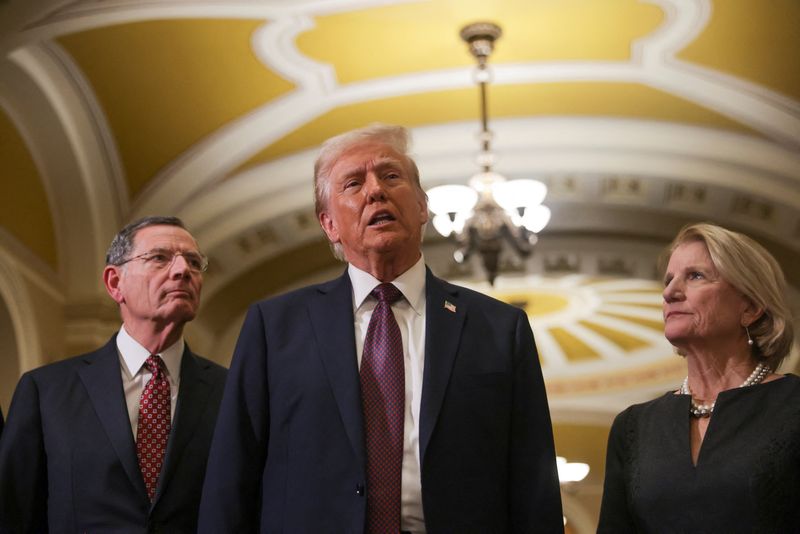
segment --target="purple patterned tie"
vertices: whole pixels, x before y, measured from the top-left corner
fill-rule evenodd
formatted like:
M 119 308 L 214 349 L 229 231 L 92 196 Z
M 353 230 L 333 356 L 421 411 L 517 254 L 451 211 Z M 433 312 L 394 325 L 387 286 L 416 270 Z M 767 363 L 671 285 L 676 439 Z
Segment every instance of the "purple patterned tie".
M 390 305 L 402 297 L 402 293 L 392 284 L 384 283 L 373 289 L 372 294 L 378 301 L 370 320 L 365 339 L 360 372 L 362 405 L 365 427 L 367 462 L 367 534 L 399 533 L 400 527 L 401 486 L 404 433 L 405 377 L 402 337 Z
M 166 453 L 167 443 L 171 426 L 170 416 L 171 402 L 170 385 L 163 368 L 163 360 L 157 355 L 151 355 L 144 364 L 153 375 L 145 386 L 140 399 L 136 442 L 137 454 L 140 468 L 150 500 L 154 500 L 160 473 Z

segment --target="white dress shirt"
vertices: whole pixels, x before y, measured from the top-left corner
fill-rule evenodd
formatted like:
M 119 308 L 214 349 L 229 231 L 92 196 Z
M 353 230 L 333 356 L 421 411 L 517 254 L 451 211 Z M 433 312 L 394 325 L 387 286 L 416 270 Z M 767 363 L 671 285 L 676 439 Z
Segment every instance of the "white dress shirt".
M 139 404 L 143 389 L 152 376 L 151 372 L 143 365 L 151 353 L 128 334 L 123 324 L 116 338 L 116 343 L 120 359 L 120 363 L 124 393 L 133 436 L 136 440 L 139 412 Z M 171 422 L 175 419 L 180 377 L 181 362 L 184 349 L 184 341 L 182 337 L 176 342 L 159 354 L 165 364 L 167 379 L 170 385 L 171 399 Z
M 425 327 L 425 284 L 426 270 L 422 256 L 416 264 L 392 282 L 402 293 L 404 298 L 391 305 L 402 336 L 405 374 L 405 399 L 404 448 L 402 465 L 401 530 L 424 534 L 425 530 L 421 491 L 421 478 L 419 448 L 419 423 L 424 365 Z M 358 363 L 360 367 L 367 330 L 377 300 L 369 294 L 381 282 L 368 273 L 350 265 L 348 271 L 353 289 L 354 323 Z

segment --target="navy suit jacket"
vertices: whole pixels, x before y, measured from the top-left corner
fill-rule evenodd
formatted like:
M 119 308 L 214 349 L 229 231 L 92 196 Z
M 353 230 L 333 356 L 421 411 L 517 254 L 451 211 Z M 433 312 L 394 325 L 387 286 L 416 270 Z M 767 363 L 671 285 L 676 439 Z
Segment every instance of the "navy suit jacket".
M 255 304 L 249 310 L 238 341 L 227 383 L 211 450 L 201 505 L 199 528 L 204 533 L 364 533 L 366 495 L 365 451 L 350 278 L 346 273 L 338 279 Z M 551 426 L 541 371 L 528 318 L 523 311 L 473 291 L 443 282 L 428 271 L 426 281 L 426 343 L 420 422 L 421 487 L 427 533 L 563 532 L 562 516 Z
M 96 533 L 195 532 L 201 490 L 211 438 L 224 386 L 226 369 L 185 349 L 181 364 L 181 378 L 174 422 L 155 500 L 151 506 L 137 462 L 135 443 L 124 397 L 118 353 L 114 336 L 104 347 L 84 355 L 47 365 L 24 374 L 17 385 L 0 446 L 0 532 Z

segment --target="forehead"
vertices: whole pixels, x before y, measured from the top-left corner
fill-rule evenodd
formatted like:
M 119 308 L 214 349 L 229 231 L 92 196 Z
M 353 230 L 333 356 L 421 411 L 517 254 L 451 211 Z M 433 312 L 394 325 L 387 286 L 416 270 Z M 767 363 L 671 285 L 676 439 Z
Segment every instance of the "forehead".
M 330 174 L 332 178 L 351 175 L 373 167 L 394 165 L 402 167 L 405 161 L 405 157 L 387 144 L 372 141 L 368 141 L 355 144 L 344 151 L 337 157 L 331 169 Z
M 675 248 L 670 257 L 669 267 L 691 264 L 693 265 L 706 264 L 714 268 L 714 265 L 707 247 L 703 241 L 693 240 L 682 244 Z
M 196 242 L 188 231 L 178 226 L 166 225 L 156 225 L 143 228 L 137 231 L 133 239 L 135 252 L 144 252 L 156 248 L 165 248 L 185 250 L 192 250 L 197 249 Z

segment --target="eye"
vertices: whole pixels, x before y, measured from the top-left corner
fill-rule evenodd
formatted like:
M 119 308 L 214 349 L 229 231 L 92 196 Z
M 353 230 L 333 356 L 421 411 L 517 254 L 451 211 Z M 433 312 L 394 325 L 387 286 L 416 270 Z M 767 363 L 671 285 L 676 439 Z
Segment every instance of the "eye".
M 400 178 L 401 176 L 398 172 L 392 171 L 393 172 L 388 172 L 384 177 L 384 178 L 389 180 L 396 179 Z
M 172 255 L 163 251 L 152 251 L 145 259 L 146 261 L 160 264 L 170 262 Z
M 697 280 L 705 278 L 705 277 L 702 272 L 695 271 L 691 271 L 693 272 L 688 273 L 687 278 L 690 280 Z
M 203 263 L 202 259 L 199 255 L 192 253 L 187 253 L 182 255 L 189 265 L 193 270 L 198 270 L 198 271 L 202 269 Z
M 344 182 L 344 189 L 350 189 L 354 187 L 358 187 L 360 184 L 359 180 L 354 179 L 350 179 Z

